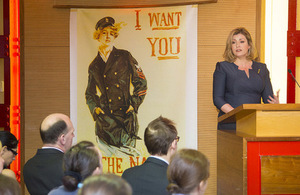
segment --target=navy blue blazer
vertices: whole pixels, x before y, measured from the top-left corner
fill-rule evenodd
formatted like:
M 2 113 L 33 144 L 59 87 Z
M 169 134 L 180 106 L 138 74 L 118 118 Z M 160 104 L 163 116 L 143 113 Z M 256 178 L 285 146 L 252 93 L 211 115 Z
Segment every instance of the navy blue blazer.
M 131 186 L 133 190 L 133 195 L 168 195 L 167 189 L 166 189 L 169 183 L 167 179 L 167 172 L 168 164 L 165 162 L 161 160 L 151 157 L 149 157 L 142 165 L 133 167 L 126 170 L 124 172 L 122 176 Z
M 269 72 L 265 64 L 254 61 L 253 60 L 252 69 L 249 69 L 249 79 L 244 70 L 239 70 L 236 64 L 225 61 L 216 63 L 216 68 L 213 77 L 213 101 L 215 106 L 219 109 L 225 104 L 228 103 L 234 108 L 235 108 L 243 104 L 254 104 L 261 103 L 261 99 L 266 104 L 269 96 L 273 97 L 273 91 L 269 75 Z M 225 114 L 220 110 L 219 116 Z

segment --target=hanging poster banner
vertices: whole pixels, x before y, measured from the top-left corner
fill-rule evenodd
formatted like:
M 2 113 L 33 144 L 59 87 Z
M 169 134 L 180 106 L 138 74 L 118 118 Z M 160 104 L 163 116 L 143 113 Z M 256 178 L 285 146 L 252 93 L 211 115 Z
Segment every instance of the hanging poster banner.
M 87 140 L 94 142 L 101 150 L 103 155 L 104 172 L 111 172 L 119 175 L 127 168 L 142 164 L 149 155 L 143 141 L 144 131 L 149 122 L 160 116 L 168 118 L 174 121 L 181 137 L 179 147 L 197 148 L 197 9 L 197 4 L 188 6 L 163 7 L 155 8 L 115 9 L 72 9 L 70 24 L 71 39 L 70 50 L 71 73 L 70 77 L 71 83 L 71 118 L 76 127 L 76 142 Z

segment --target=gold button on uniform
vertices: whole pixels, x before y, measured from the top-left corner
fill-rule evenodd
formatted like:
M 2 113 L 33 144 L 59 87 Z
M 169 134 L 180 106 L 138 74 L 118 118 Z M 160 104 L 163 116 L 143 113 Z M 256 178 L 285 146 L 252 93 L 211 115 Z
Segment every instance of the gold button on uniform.
M 117 75 L 117 72 L 113 73 L 116 75 Z
M 109 102 L 112 102 L 111 98 L 110 100 L 109 98 Z
M 121 100 L 121 97 L 118 97 L 119 100 Z
M 106 75 L 104 75 L 104 78 L 106 78 Z

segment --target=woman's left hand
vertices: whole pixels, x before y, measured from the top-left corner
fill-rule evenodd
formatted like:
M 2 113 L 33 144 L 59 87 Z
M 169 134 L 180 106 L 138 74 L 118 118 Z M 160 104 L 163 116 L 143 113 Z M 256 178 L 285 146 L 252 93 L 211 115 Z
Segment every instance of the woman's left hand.
M 273 97 L 269 96 L 269 99 L 267 101 L 271 104 L 279 104 L 279 95 L 280 89 L 275 93 L 278 95 L 273 95 Z

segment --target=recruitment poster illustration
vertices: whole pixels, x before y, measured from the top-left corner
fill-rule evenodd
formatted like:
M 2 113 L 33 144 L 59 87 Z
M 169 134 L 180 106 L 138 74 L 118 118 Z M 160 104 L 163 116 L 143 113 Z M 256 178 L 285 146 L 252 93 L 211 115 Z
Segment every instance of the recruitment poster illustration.
M 86 139 L 92 142 L 102 150 L 103 158 L 104 172 L 110 172 L 121 175 L 126 168 L 142 164 L 149 155 L 144 144 L 144 131 L 149 122 L 160 116 L 168 118 L 175 122 L 180 137 L 179 148 L 187 147 L 192 148 L 197 148 L 197 9 L 197 5 L 184 6 L 124 9 L 72 9 L 70 20 L 70 53 L 71 119 L 75 125 L 76 133 L 75 143 Z

